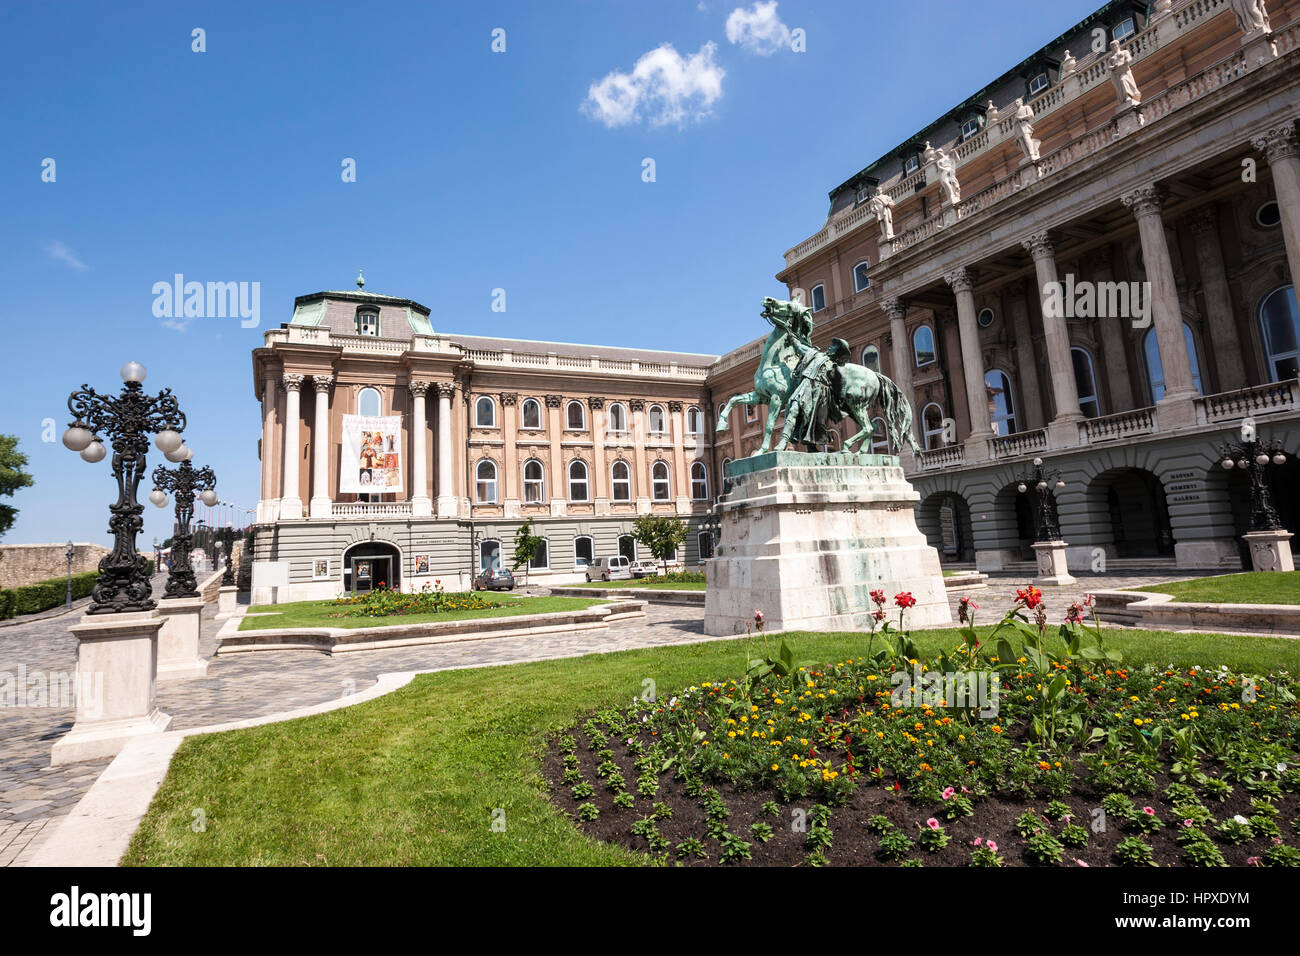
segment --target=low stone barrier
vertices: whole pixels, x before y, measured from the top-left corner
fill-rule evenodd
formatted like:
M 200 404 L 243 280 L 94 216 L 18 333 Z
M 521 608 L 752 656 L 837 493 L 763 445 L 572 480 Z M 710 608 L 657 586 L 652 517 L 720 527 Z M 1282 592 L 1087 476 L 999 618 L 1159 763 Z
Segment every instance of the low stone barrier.
M 601 597 L 638 598 L 650 603 L 683 605 L 704 607 L 706 591 L 655 589 L 642 587 L 628 588 L 597 588 L 577 586 L 565 586 L 553 589 L 553 593 L 582 597 Z
M 424 645 L 606 628 L 610 623 L 645 616 L 645 601 L 612 601 L 608 603 L 579 610 L 493 618 L 481 618 L 455 621 L 408 623 L 362 628 L 321 627 L 264 629 L 243 631 L 238 629 L 244 615 L 229 618 L 217 635 L 216 655 L 272 650 L 312 650 L 330 654 L 374 649 Z
M 221 579 L 224 573 L 224 568 L 215 571 L 208 577 L 204 579 L 198 588 L 205 603 L 209 603 L 217 600 L 221 587 Z
M 1281 636 L 1300 637 L 1300 605 L 1233 604 L 1205 602 L 1182 602 L 1174 600 L 1173 596 L 1157 592 L 1113 591 L 1095 592 L 1097 616 L 1101 620 L 1153 629 L 1168 630 L 1234 631 L 1275 634 Z
M 972 570 L 955 573 L 944 577 L 945 588 L 950 591 L 983 588 L 987 587 L 988 575 Z

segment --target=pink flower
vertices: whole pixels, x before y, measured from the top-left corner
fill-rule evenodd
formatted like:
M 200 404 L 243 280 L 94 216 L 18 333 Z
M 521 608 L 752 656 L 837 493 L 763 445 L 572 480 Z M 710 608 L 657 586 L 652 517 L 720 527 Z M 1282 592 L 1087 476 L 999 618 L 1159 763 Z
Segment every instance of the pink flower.
M 1247 858 L 1246 865 L 1253 866 L 1261 866 L 1261 857 L 1257 856 L 1252 856 Z
M 1154 815 L 1155 813 L 1154 809 L 1149 806 L 1144 807 L 1142 812 L 1148 815 Z
M 939 822 L 936 818 L 932 817 L 926 821 L 927 826 L 932 830 L 938 830 L 942 827 Z
M 954 796 L 956 791 L 953 787 L 949 786 L 943 791 L 942 795 L 942 799 L 946 801 L 950 799 Z
M 1084 606 L 1090 608 L 1094 606 L 1095 602 L 1095 596 L 1092 594 L 1086 594 L 1084 598 Z
M 961 790 L 962 793 L 965 794 L 970 792 L 968 788 L 964 785 L 962 785 Z
M 992 840 L 988 840 L 986 843 L 986 847 L 991 851 L 996 853 L 998 849 L 997 843 Z
M 1188 818 L 1183 821 L 1183 825 L 1186 827 L 1192 827 L 1194 822 L 1191 818 Z
M 1078 866 L 1083 867 L 1089 867 L 1088 863 L 1080 859 L 1076 858 L 1075 861 Z
M 976 837 L 972 842 L 972 846 L 981 846 L 983 842 L 982 838 Z

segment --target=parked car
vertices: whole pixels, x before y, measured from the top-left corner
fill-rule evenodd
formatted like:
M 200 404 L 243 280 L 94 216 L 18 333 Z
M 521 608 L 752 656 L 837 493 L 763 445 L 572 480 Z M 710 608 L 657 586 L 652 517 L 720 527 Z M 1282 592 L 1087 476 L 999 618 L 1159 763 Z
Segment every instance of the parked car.
M 630 567 L 630 573 L 633 578 L 639 578 L 651 576 L 658 576 L 660 572 L 659 565 L 652 561 L 639 560 L 632 563 Z
M 601 580 L 606 581 L 626 579 L 631 578 L 630 563 L 624 555 L 617 555 L 599 558 L 585 567 L 586 581 Z
M 514 590 L 516 586 L 515 578 L 510 570 L 502 568 L 495 568 L 482 570 L 473 581 L 473 590 Z

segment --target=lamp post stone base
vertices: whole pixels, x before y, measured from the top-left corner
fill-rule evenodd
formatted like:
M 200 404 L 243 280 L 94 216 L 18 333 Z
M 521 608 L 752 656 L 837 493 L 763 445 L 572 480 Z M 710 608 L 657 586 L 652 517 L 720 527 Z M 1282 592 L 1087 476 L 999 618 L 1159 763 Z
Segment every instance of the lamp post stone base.
M 158 610 L 164 622 L 158 638 L 157 680 L 161 682 L 206 677 L 209 662 L 199 656 L 201 617 L 204 601 L 201 597 L 166 599 L 159 601 Z
M 1037 565 L 1037 575 L 1033 582 L 1035 586 L 1066 586 L 1076 584 L 1076 579 L 1069 574 L 1066 555 L 1067 543 L 1060 540 L 1035 542 L 1032 546 L 1036 553 Z
M 218 611 L 214 620 L 226 620 L 236 612 L 238 604 L 238 585 L 225 585 L 220 588 L 218 594 Z
M 159 635 L 165 621 L 156 610 L 84 616 L 81 622 L 68 628 L 78 641 L 78 658 L 76 678 L 76 716 L 73 726 L 52 748 L 51 765 L 115 756 L 129 740 L 141 735 L 168 730 L 173 718 L 159 712 L 155 704 Z
M 1249 547 L 1253 571 L 1295 571 L 1295 566 L 1290 543 L 1291 533 L 1285 530 L 1259 531 L 1246 533 L 1243 537 Z

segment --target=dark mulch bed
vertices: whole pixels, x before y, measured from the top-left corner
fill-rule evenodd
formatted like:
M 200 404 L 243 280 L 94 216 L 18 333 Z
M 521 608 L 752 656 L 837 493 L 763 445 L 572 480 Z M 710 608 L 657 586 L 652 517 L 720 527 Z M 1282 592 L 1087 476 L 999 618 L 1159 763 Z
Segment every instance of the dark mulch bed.
M 882 838 L 865 826 L 870 817 L 883 814 L 914 842 L 928 817 L 938 816 L 950 838 L 947 847 L 933 853 L 916 846 L 909 855 L 926 866 L 968 866 L 974 839 L 994 840 L 1007 866 L 1036 866 L 1024 853 L 1025 841 L 1014 828 L 1017 820 L 1027 809 L 1042 813 L 1051 797 L 1029 799 L 1001 794 L 974 801 L 974 815 L 951 822 L 942 820 L 938 805 L 922 810 L 889 783 L 860 783 L 848 803 L 831 808 L 832 845 L 823 851 L 828 866 L 898 866 L 900 861 L 882 861 L 876 853 Z M 605 746 L 612 751 L 636 804 L 626 809 L 613 806 L 614 796 L 597 776 L 596 749 L 580 727 L 573 727 L 582 777 L 596 788 L 593 796 L 579 801 L 571 795 L 572 784 L 564 783 L 563 755 L 554 739 L 549 742 L 541 767 L 555 805 L 586 835 L 644 853 L 652 853 L 647 838 L 631 833 L 633 823 L 651 814 L 654 803 L 663 802 L 673 810 L 672 817 L 658 821 L 658 830 L 669 842 L 666 860 L 684 865 L 719 865 L 720 842 L 706 835 L 702 797 L 688 796 L 684 783 L 669 772 L 660 775 L 658 793 L 650 799 L 636 794 L 637 773 L 625 739 L 611 739 Z M 728 830 L 751 844 L 752 858 L 727 865 L 772 866 L 806 866 L 807 813 L 816 801 L 806 798 L 785 804 L 777 793 L 753 790 L 739 791 L 726 782 L 713 783 L 729 809 Z M 1118 843 L 1136 833 L 1111 820 L 1104 832 L 1092 832 L 1091 820 L 1103 797 L 1080 785 L 1078 791 L 1060 800 L 1069 806 L 1075 822 L 1089 829 L 1089 845 L 1083 848 L 1066 847 L 1061 866 L 1119 866 L 1113 854 Z M 1169 803 L 1158 795 L 1130 795 L 1137 807 L 1151 806 L 1166 826 L 1146 836 L 1159 866 L 1186 866 L 1182 849 L 1174 840 L 1181 827 Z M 1251 795 L 1237 785 L 1226 801 L 1202 800 L 1218 822 L 1236 815 L 1251 816 Z M 1262 855 L 1272 841 L 1267 837 L 1257 837 L 1238 845 L 1215 841 L 1227 865 L 1244 866 L 1249 857 Z M 1300 795 L 1288 793 L 1273 801 L 1284 841 L 1295 845 Z M 690 836 L 703 842 L 708 857 L 680 856 L 675 847 Z M 749 834 L 754 822 L 767 822 L 775 831 L 769 842 L 761 844 Z M 576 809 L 584 802 L 593 802 L 600 812 L 594 821 L 579 820 Z M 777 817 L 761 812 L 761 806 L 774 800 L 782 810 Z M 1156 780 L 1159 795 L 1173 779 L 1163 775 Z M 648 748 L 655 740 L 645 732 L 639 739 Z M 1056 837 L 1063 825 L 1054 821 L 1049 828 Z

